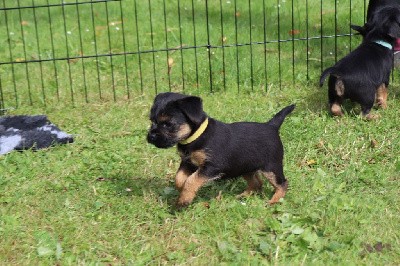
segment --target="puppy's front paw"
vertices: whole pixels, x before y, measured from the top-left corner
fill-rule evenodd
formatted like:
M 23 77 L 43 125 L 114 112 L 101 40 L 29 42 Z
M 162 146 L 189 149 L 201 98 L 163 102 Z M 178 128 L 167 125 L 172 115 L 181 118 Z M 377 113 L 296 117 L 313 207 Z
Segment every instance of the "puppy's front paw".
M 380 118 L 380 116 L 376 114 L 372 114 L 370 113 L 364 116 L 365 119 L 370 121 L 372 120 L 376 120 Z
M 190 205 L 193 200 L 193 198 L 191 197 L 184 197 L 181 192 L 181 194 L 177 200 L 176 203 L 176 207 L 180 209 L 185 208 Z
M 377 102 L 377 106 L 383 109 L 387 109 L 387 104 L 384 100 L 380 99 L 378 99 Z
M 182 209 L 187 208 L 190 204 L 192 202 L 186 201 L 181 201 L 179 198 L 176 202 L 176 204 L 175 204 L 177 209 Z
M 239 199 L 244 198 L 250 196 L 256 192 L 253 191 L 245 190 L 245 191 L 237 195 L 236 198 Z

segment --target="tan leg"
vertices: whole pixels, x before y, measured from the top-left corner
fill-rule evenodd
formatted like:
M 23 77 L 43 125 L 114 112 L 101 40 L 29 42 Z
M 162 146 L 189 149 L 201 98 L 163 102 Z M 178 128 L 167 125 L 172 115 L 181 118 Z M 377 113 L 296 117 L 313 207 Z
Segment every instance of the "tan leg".
M 288 188 L 288 182 L 286 181 L 282 184 L 278 184 L 276 178 L 275 174 L 271 172 L 262 172 L 262 173 L 267 179 L 274 188 L 275 190 L 274 194 L 270 200 L 269 199 L 269 204 L 274 204 L 278 202 L 279 202 L 280 199 L 284 197 Z
M 376 101 L 377 105 L 384 109 L 388 108 L 387 107 L 387 103 L 388 91 L 385 84 L 383 84 L 377 89 L 376 96 Z
M 183 207 L 189 205 L 193 200 L 196 195 L 197 191 L 207 182 L 209 181 L 209 178 L 208 178 L 204 176 L 200 175 L 198 171 L 196 171 L 187 178 L 186 181 L 182 187 L 177 203 L 178 207 Z
M 188 170 L 184 168 L 180 168 L 176 174 L 175 181 L 175 185 L 178 190 L 181 191 L 187 179 L 192 173 Z
M 257 173 L 254 173 L 249 175 L 243 176 L 244 178 L 247 182 L 247 187 L 245 191 L 238 195 L 238 197 L 245 197 L 250 195 L 254 193 L 254 192 L 258 192 L 261 191 L 263 182 L 262 181 L 258 175 Z
M 331 106 L 330 108 L 331 112 L 334 116 L 343 116 L 342 110 L 340 104 L 336 102 L 334 102 Z

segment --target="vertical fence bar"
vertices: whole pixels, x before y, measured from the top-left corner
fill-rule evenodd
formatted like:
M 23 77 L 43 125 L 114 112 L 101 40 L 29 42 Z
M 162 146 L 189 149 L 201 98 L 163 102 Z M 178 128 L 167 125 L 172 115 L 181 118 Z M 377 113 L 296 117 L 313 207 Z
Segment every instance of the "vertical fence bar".
M 265 91 L 268 91 L 268 85 L 267 66 L 267 32 L 266 13 L 266 9 L 265 0 L 263 0 L 263 29 L 264 51 L 263 50 L 264 58 L 264 69 L 265 87 Z
M 309 5 L 308 0 L 306 0 L 306 69 L 307 81 L 311 80 L 310 79 L 309 71 L 310 69 L 309 65 L 310 57 L 310 51 L 309 34 L 309 15 L 308 11 Z
M 335 63 L 337 62 L 338 42 L 338 38 L 337 34 L 338 24 L 337 17 L 338 15 L 337 10 L 338 12 L 337 4 L 337 0 L 335 0 L 334 3 L 335 16 L 334 19 L 334 31 L 335 29 L 334 37 L 335 53 L 334 58 L 335 56 Z
M 237 77 L 236 75 L 237 83 L 237 87 L 238 93 L 240 90 L 240 76 L 239 59 L 239 48 L 236 44 L 236 59 Z M 238 15 L 237 6 L 237 0 L 234 0 L 235 18 L 235 43 L 238 44 L 238 23 L 237 19 Z
M 52 21 L 50 8 L 49 4 L 49 0 L 47 0 L 47 9 L 50 34 L 50 40 L 52 52 L 53 66 L 54 70 L 54 74 L 56 85 L 56 93 L 57 101 L 59 101 L 60 100 L 59 87 L 58 72 L 55 59 L 55 55 L 54 36 L 52 26 Z
M 64 28 L 65 43 L 67 59 L 68 58 L 70 57 L 70 54 L 68 42 L 68 35 L 66 25 L 66 20 L 65 7 L 66 6 L 62 5 L 62 12 Z M 68 72 L 70 89 L 71 99 L 72 103 L 75 104 L 73 88 L 73 84 L 72 77 L 70 61 L 68 59 L 67 62 Z
M 141 54 L 140 45 L 139 31 L 138 24 L 138 19 L 137 6 L 137 2 L 138 1 L 134 0 L 135 14 L 136 35 L 137 46 L 138 58 L 139 71 L 140 83 L 141 92 L 143 93 L 144 90 L 143 85 L 142 66 Z M 157 93 L 157 87 L 155 87 L 155 93 Z
M 222 0 L 220 0 L 220 17 L 221 35 L 222 54 L 222 58 L 223 70 L 222 68 L 223 74 L 223 85 L 225 92 L 226 90 L 226 71 L 225 52 L 225 42 L 224 29 L 224 25 L 223 21 L 224 21 L 223 11 Z
M 294 0 L 292 0 L 291 3 L 291 23 L 292 47 L 292 81 L 293 85 L 295 81 L 295 43 L 294 38 L 295 34 L 294 21 Z
M 108 2 L 105 2 L 106 18 L 107 27 L 108 41 L 109 52 L 110 56 L 110 60 L 111 74 L 112 84 L 113 100 L 116 101 L 116 93 L 115 80 L 114 71 L 113 56 L 111 40 L 110 24 L 109 17 Z
M 7 38 L 9 54 L 9 58 L 10 62 L 14 61 L 14 59 L 11 44 L 10 32 L 9 27 L 7 10 L 4 10 L 5 21 L 7 34 Z M 14 64 L 11 64 L 11 73 L 13 81 L 13 85 L 15 102 L 15 107 L 17 108 L 19 105 L 18 96 L 15 77 L 15 69 Z M 6 8 L 5 0 L 3 0 L 3 7 Z
M 100 71 L 99 60 L 98 51 L 97 38 L 96 34 L 95 19 L 94 21 L 95 15 L 93 3 L 91 3 L 91 20 L 92 24 L 93 38 L 95 54 L 96 65 L 97 79 L 98 88 L 99 98 L 102 99 L 102 91 L 101 86 Z
M 2 80 L 1 74 L 0 77 L 0 115 L 4 115 L 3 114 L 5 110 L 4 101 L 3 93 Z
M 252 19 L 251 4 L 251 0 L 248 1 L 248 5 L 249 11 L 248 10 L 249 18 L 249 29 L 250 47 L 250 73 L 251 89 L 253 92 L 254 88 L 254 84 L 253 69 L 253 59 L 252 34 Z
M 38 22 L 36 14 L 36 10 L 34 0 L 32 0 L 33 11 L 33 15 L 35 23 L 35 34 L 37 42 L 37 50 L 39 63 L 40 75 L 41 87 L 42 93 L 42 97 L 44 105 L 46 106 L 46 98 L 44 81 L 43 74 L 43 67 L 41 59 L 41 53 L 39 36 L 38 31 Z
M 169 57 L 169 53 L 168 36 L 168 30 L 167 21 L 166 4 L 166 0 L 163 0 L 164 21 L 165 34 L 166 52 L 166 61 L 168 68 L 167 72 L 168 80 L 169 91 L 171 91 L 171 75 L 172 67 L 173 63 L 172 58 Z
M 321 23 L 320 30 L 320 70 L 322 74 L 323 68 L 323 4 L 322 0 L 320 0 L 320 25 Z
M 278 38 L 278 63 L 279 81 L 279 88 L 282 89 L 282 81 L 281 64 L 281 42 L 280 35 L 281 37 L 280 26 L 280 2 L 281 1 L 277 0 L 277 16 Z
M 211 51 L 210 36 L 209 21 L 208 4 L 208 0 L 205 1 L 206 20 L 207 38 L 207 45 L 208 55 L 209 71 L 209 75 L 210 91 L 213 92 L 213 79 L 212 72 Z
M 25 40 L 25 36 L 23 26 L 23 21 L 21 11 L 20 0 L 17 0 L 20 26 L 22 40 L 24 55 L 24 61 L 26 62 L 27 60 L 26 44 Z M 26 63 L 25 64 L 25 73 L 27 78 L 28 92 L 30 105 L 34 105 L 33 104 L 31 89 L 30 77 L 29 72 L 28 63 Z
M 152 15 L 151 0 L 148 0 L 149 19 L 150 27 L 151 46 L 152 51 L 154 51 L 154 37 Z M 155 54 L 156 53 L 152 52 L 152 58 L 153 70 L 154 84 L 156 92 L 158 91 L 157 82 L 156 67 L 155 58 Z
M 352 23 L 352 7 L 351 9 L 352 4 L 352 0 L 350 0 L 349 3 L 350 4 L 349 11 L 349 19 L 350 21 L 349 26 L 349 30 L 351 34 L 350 33 L 349 41 L 350 45 L 349 43 L 349 53 L 352 49 L 352 36 L 353 36 L 351 27 Z
M 366 23 L 366 19 L 367 9 L 366 0 L 364 0 L 364 21 L 363 19 L 364 25 Z
M 197 47 L 196 27 L 195 18 L 195 11 L 194 0 L 191 1 L 192 9 L 192 16 L 193 34 L 194 48 L 195 64 L 196 82 L 196 87 L 198 90 L 199 86 L 199 82 L 198 67 Z
M 79 9 L 78 0 L 76 0 L 76 6 L 77 18 L 79 33 L 80 54 L 80 55 L 84 55 L 83 43 L 81 29 L 80 13 Z M 86 103 L 88 103 L 89 102 L 88 97 L 87 85 L 86 76 L 86 71 L 83 57 L 81 60 L 83 80 L 84 82 L 84 95 Z
M 125 26 L 123 9 L 122 5 L 122 1 L 120 1 L 119 4 L 120 11 L 121 25 L 122 35 L 123 49 L 124 57 L 125 75 L 125 84 L 126 88 L 127 98 L 130 99 L 129 81 L 128 77 L 128 73 L 127 54 L 126 44 L 125 33 Z
M 183 51 L 182 32 L 181 17 L 180 4 L 180 0 L 178 0 L 178 16 L 179 34 L 180 49 L 181 61 L 181 66 L 182 80 L 182 84 L 183 92 L 185 89 L 185 82 L 184 62 Z

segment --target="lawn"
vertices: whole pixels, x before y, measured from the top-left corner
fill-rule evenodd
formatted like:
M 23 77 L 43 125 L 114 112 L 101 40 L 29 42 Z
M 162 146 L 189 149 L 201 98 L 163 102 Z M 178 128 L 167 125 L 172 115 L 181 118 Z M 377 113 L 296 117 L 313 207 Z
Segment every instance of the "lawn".
M 242 95 L 224 92 L 202 95 L 207 114 L 226 122 L 243 120 L 264 122 L 283 106 L 293 103 L 298 105 L 280 129 L 285 149 L 285 173 L 290 183 L 290 189 L 283 202 L 271 207 L 266 204 L 273 192 L 267 184 L 262 193 L 239 201 L 234 197 L 246 187 L 243 180 L 213 183 L 202 188 L 194 203 L 185 210 L 177 212 L 173 206 L 177 195 L 173 182 L 179 159 L 175 149 L 158 149 L 146 143 L 146 133 L 152 96 L 138 96 L 130 102 L 105 102 L 72 107 L 61 105 L 44 108 L 31 107 L 18 109 L 8 114 L 48 114 L 50 119 L 64 130 L 75 135 L 75 143 L 39 151 L 13 152 L 0 158 L 0 260 L 4 264 L 89 264 L 102 263 L 143 265 L 148 264 L 272 264 L 291 265 L 295 264 L 332 265 L 378 264 L 395 265 L 400 263 L 399 251 L 400 211 L 399 188 L 400 152 L 398 122 L 399 91 L 397 83 L 390 94 L 388 111 L 377 110 L 382 119 L 366 122 L 358 116 L 359 107 L 346 106 L 350 112 L 343 118 L 331 118 L 326 107 L 326 90 L 313 87 L 290 87 L 265 93 L 251 93 Z
M 360 42 L 360 37 L 345 37 L 331 38 L 335 35 L 351 34 L 350 23 L 361 25 L 364 21 L 365 0 L 346 0 L 335 5 L 333 1 L 309 0 L 293 1 L 208 1 L 208 13 L 204 1 L 185 0 L 177 1 L 154 0 L 150 1 L 127 0 L 102 2 L 95 1 L 91 4 L 72 5 L 76 0 L 63 1 L 66 5 L 60 5 L 60 0 L 21 0 L 17 1 L 3 1 L 0 5 L 0 87 L 5 107 L 44 104 L 52 105 L 58 102 L 95 102 L 101 99 L 121 100 L 132 97 L 136 94 L 170 90 L 205 92 L 211 91 L 266 91 L 272 86 L 279 86 L 317 79 L 323 67 L 329 66 L 338 58 L 346 54 Z M 32 6 L 33 2 L 41 8 L 16 8 Z M 43 59 L 41 63 L 25 62 Z
M 102 3 L 64 7 L 65 19 L 61 8 L 36 8 L 39 23 L 35 24 L 32 9 L 7 10 L 8 19 L 0 15 L 0 62 L 17 62 L 0 66 L 0 79 L 7 115 L 26 114 L 46 114 L 52 122 L 75 137 L 74 143 L 37 151 L 13 152 L 0 157 L 0 265 L 156 265 L 160 264 L 223 265 L 400 265 L 400 150 L 398 116 L 400 109 L 400 84 L 397 69 L 390 88 L 387 110 L 373 110 L 381 117 L 374 121 L 365 121 L 359 115 L 360 107 L 349 103 L 345 104 L 346 116 L 334 119 L 328 112 L 326 84 L 322 89 L 317 84 L 321 68 L 333 64 L 336 52 L 339 58 L 360 42 L 360 37 L 325 38 L 301 41 L 253 45 L 251 55 L 249 46 L 214 48 L 211 56 L 213 92 L 210 87 L 208 50 L 198 49 L 198 71 L 194 61 L 194 50 L 142 54 L 140 67 L 138 54 L 120 56 L 51 61 L 52 58 L 96 54 L 93 43 L 97 43 L 97 54 L 137 51 L 136 32 L 141 36 L 141 50 L 194 45 L 191 12 L 192 4 L 196 5 L 197 45 L 207 41 L 203 1 L 180 0 L 183 38 L 180 42 L 176 12 L 178 7 L 169 1 L 150 1 L 129 1 Z M 285 150 L 284 170 L 289 183 L 289 191 L 281 203 L 271 206 L 266 205 L 273 192 L 267 181 L 262 193 L 238 200 L 235 196 L 244 190 L 246 183 L 243 179 L 211 183 L 202 188 L 192 204 L 186 209 L 177 211 L 174 205 L 178 193 L 174 187 L 174 177 L 180 161 L 175 148 L 158 149 L 146 142 L 149 111 L 156 91 L 170 90 L 202 96 L 205 110 L 210 116 L 225 122 L 244 121 L 266 121 L 284 106 L 295 103 L 297 107 L 282 125 L 281 135 Z M 296 1 L 293 14 L 291 1 L 280 1 L 281 31 L 277 32 L 277 5 L 273 0 L 267 3 L 267 18 L 268 40 L 306 38 L 306 25 L 311 36 L 349 33 L 348 11 L 351 5 L 353 23 L 360 24 L 363 20 L 364 0 L 342 1 L 337 8 L 338 26 L 334 27 L 335 6 L 331 2 L 323 1 L 323 31 L 320 19 L 320 0 Z M 223 18 L 227 46 L 235 42 L 235 16 L 238 21 L 238 43 L 264 41 L 263 22 L 262 1 L 237 1 L 239 14 L 234 12 L 234 1 L 210 1 L 210 40 L 213 45 L 221 45 L 221 13 Z M 120 4 L 124 13 L 125 47 L 121 33 Z M 167 75 L 167 60 L 170 56 L 174 59 L 171 75 Z M 54 0 L 35 0 L 37 4 L 60 4 Z M 149 8 L 153 13 L 153 33 L 149 27 Z M 22 63 L 37 58 L 50 60 L 42 63 Z M 308 24 L 303 22 L 307 3 L 310 15 Z M 166 30 L 163 10 L 156 8 L 165 5 L 168 25 Z M 254 11 L 251 15 L 245 10 L 250 2 Z M 140 25 L 137 30 L 134 20 L 136 11 Z M 20 0 L 21 6 L 30 5 L 31 1 Z M 11 7 L 12 3 L 3 1 L 1 7 Z M 287 34 L 296 28 L 300 35 Z M 268 61 L 265 70 L 264 54 L 265 50 Z

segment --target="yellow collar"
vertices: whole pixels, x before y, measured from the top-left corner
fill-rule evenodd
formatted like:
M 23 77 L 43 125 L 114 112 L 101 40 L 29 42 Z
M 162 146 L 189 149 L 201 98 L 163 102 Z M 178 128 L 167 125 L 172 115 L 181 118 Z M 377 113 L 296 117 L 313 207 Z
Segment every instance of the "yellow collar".
M 180 144 L 185 145 L 190 143 L 194 141 L 200 137 L 204 132 L 206 129 L 208 125 L 208 118 L 205 119 L 205 120 L 195 132 L 188 138 L 179 142 Z

